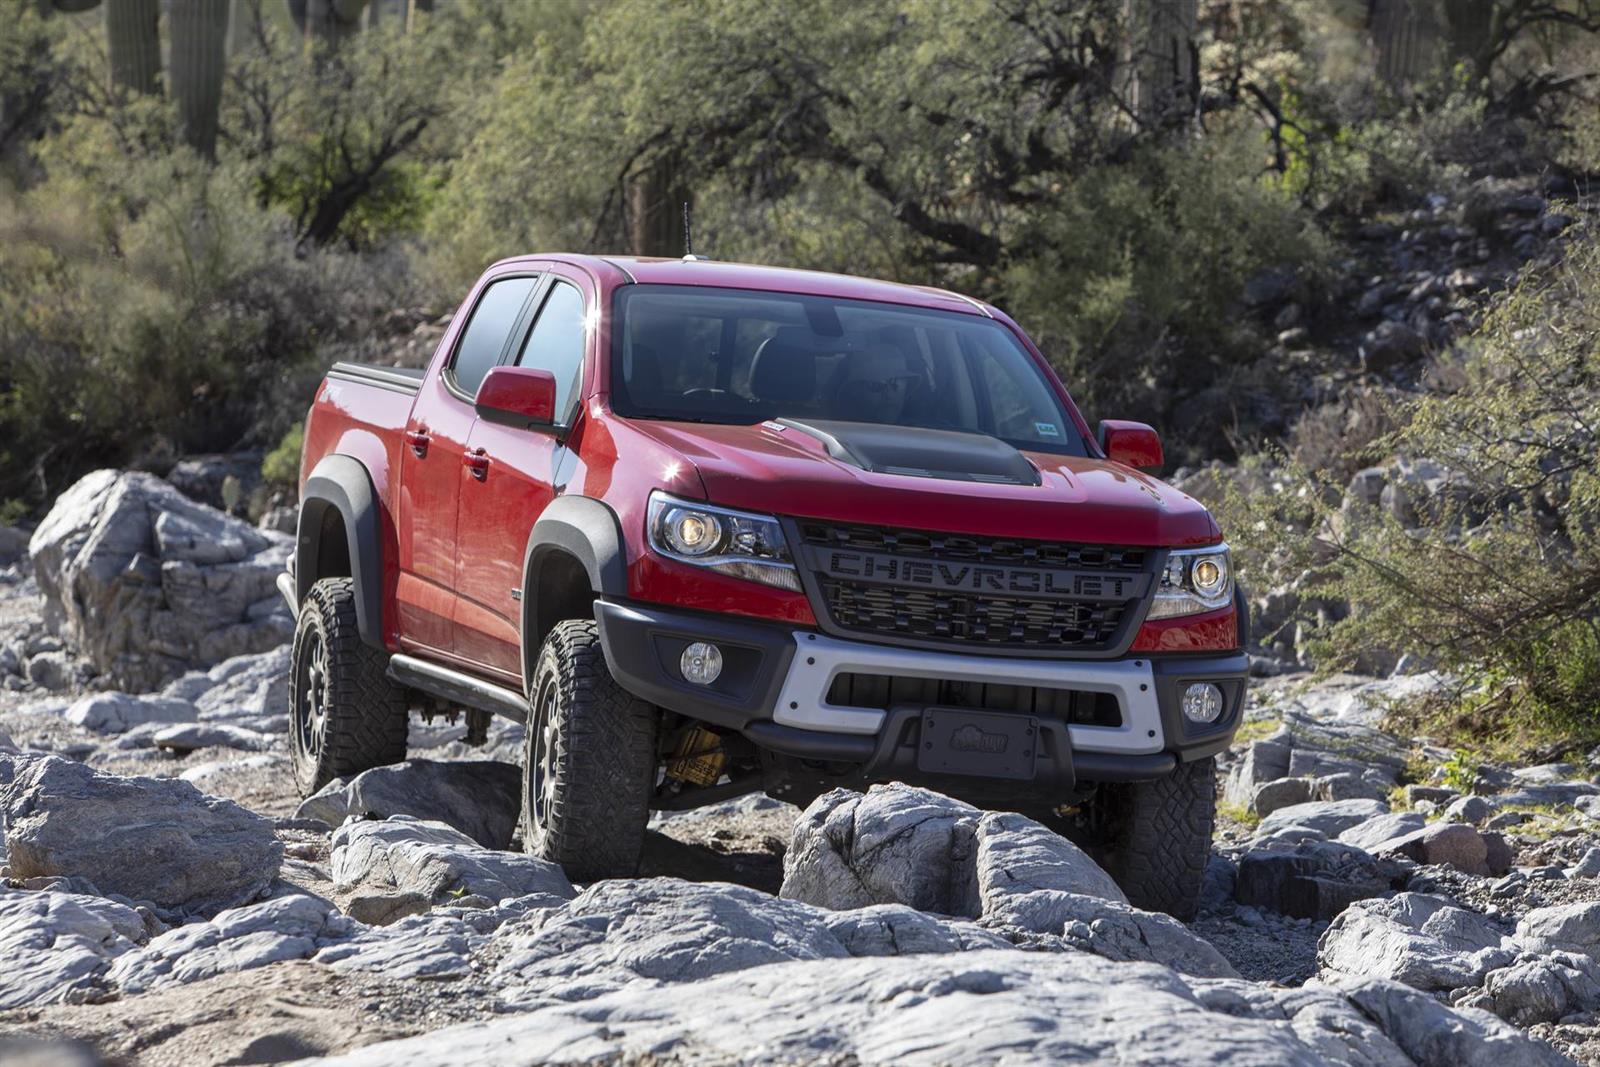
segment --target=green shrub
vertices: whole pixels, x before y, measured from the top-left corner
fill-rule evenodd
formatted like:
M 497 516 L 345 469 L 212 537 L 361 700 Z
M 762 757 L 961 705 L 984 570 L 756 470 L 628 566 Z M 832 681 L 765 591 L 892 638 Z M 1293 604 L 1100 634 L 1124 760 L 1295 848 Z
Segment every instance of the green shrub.
M 304 423 L 297 423 L 284 434 L 278 445 L 264 456 L 261 468 L 262 482 L 278 487 L 294 488 L 298 485 L 304 438 Z
M 1449 735 L 1538 743 L 1600 736 L 1600 265 L 1600 241 L 1575 243 L 1563 265 L 1530 277 L 1495 302 L 1478 332 L 1432 368 L 1433 389 L 1395 403 L 1393 431 L 1364 446 L 1355 461 L 1388 455 L 1437 462 L 1446 473 L 1438 493 L 1394 482 L 1387 508 L 1343 499 L 1342 483 L 1289 461 L 1279 476 L 1287 491 L 1265 494 L 1236 491 L 1223 504 L 1224 520 L 1257 587 L 1296 579 L 1312 630 L 1311 651 L 1324 668 L 1348 666 L 1377 650 L 1413 653 L 1449 672 L 1459 684 L 1417 714 L 1417 724 Z

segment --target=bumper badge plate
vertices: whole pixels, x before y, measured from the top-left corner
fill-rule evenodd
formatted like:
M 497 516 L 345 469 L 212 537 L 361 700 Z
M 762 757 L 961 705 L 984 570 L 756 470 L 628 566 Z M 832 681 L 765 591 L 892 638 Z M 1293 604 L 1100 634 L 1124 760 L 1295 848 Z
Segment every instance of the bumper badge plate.
M 1039 737 L 1037 720 L 1031 716 L 957 709 L 929 708 L 924 711 L 918 753 L 918 770 L 928 774 L 952 774 L 1026 780 L 1034 778 Z

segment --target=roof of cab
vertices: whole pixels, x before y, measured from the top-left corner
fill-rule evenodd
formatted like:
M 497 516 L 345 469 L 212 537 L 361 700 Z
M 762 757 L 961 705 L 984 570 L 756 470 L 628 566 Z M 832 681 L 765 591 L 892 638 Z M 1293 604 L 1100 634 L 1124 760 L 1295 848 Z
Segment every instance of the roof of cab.
M 989 316 L 986 306 L 973 299 L 942 289 L 902 284 L 833 273 L 702 259 L 695 260 L 614 256 L 595 257 L 563 256 L 554 258 L 577 260 L 595 259 L 615 267 L 640 284 L 694 285 L 823 296 L 844 299 L 871 300 Z

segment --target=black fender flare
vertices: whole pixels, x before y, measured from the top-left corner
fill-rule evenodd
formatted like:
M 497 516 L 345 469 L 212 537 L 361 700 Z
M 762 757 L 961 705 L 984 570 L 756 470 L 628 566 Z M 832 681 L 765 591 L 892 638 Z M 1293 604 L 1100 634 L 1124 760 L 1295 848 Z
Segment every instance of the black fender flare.
M 526 684 L 532 676 L 537 647 L 530 647 L 529 635 L 536 630 L 540 571 L 556 554 L 563 554 L 575 558 L 587 574 L 591 592 L 598 596 L 624 598 L 628 593 L 627 560 L 620 523 L 614 511 L 598 499 L 577 495 L 557 497 L 534 523 L 525 552 L 523 572 L 523 600 L 521 624 L 523 676 Z
M 380 650 L 385 649 L 382 628 L 382 556 L 378 504 L 369 471 L 357 458 L 335 453 L 319 460 L 303 486 L 297 532 L 295 577 L 297 603 L 303 602 L 319 574 L 319 558 L 323 547 L 321 533 L 325 515 L 330 508 L 338 512 L 343 521 L 355 595 L 358 631 L 364 643 Z

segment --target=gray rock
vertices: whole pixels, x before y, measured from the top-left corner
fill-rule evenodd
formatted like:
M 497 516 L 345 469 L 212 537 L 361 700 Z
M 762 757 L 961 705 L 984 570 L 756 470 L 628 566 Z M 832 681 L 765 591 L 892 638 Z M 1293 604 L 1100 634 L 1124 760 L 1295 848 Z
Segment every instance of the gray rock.
M 1468 874 L 1483 876 L 1491 874 L 1488 863 L 1488 847 L 1482 835 L 1473 827 L 1460 823 L 1435 823 L 1374 846 L 1373 851 L 1378 854 L 1404 857 L 1422 865 L 1446 865 Z
M 413 915 L 423 914 L 432 909 L 433 901 L 421 892 L 400 892 L 360 894 L 353 896 L 346 902 L 345 912 L 351 918 L 368 925 L 383 926 Z
M 135 994 L 166 986 L 198 981 L 220 974 L 245 971 L 286 960 L 310 958 L 322 944 L 345 937 L 355 928 L 328 902 L 305 894 L 295 893 L 244 907 L 222 911 L 211 920 L 177 927 L 151 940 L 145 947 L 120 955 L 106 975 L 123 993 Z
M 64 716 L 67 721 L 92 731 L 105 734 L 120 734 L 139 726 L 154 723 L 166 724 L 193 722 L 198 712 L 193 704 L 185 700 L 155 696 L 139 696 L 117 692 L 102 692 L 83 697 L 68 708 Z
M 1233 967 L 1217 949 L 1171 916 L 1139 910 L 1120 902 L 1056 890 L 1040 890 L 1002 900 L 993 910 L 987 910 L 980 924 L 1003 934 L 1024 947 L 1069 948 L 1089 952 L 1112 960 L 1159 963 L 1185 974 L 1209 977 L 1238 977 Z M 1027 934 L 1051 935 L 1045 941 Z
M 1256 791 L 1265 784 L 1285 778 L 1289 775 L 1289 765 L 1294 740 L 1286 729 L 1281 729 L 1269 737 L 1251 742 L 1247 747 L 1243 758 L 1237 761 L 1230 772 L 1225 788 L 1225 798 L 1229 803 L 1248 808 L 1254 803 Z
M 0 525 L 0 566 L 8 566 L 27 558 L 29 534 L 14 526 Z
M 1124 903 L 1128 900 L 1114 880 L 1077 846 L 1031 819 L 1018 814 L 987 812 L 981 817 L 975 831 L 977 879 L 981 913 L 987 917 L 1013 899 L 1044 891 L 1056 891 Z
M 1428 801 L 1435 804 L 1446 805 L 1455 800 L 1460 794 L 1456 790 L 1446 787 L 1411 784 L 1405 787 L 1405 796 L 1407 805 L 1414 805 L 1421 801 Z
M 1569 878 L 1593 878 L 1600 877 L 1600 848 L 1589 848 L 1583 855 L 1566 873 Z
M 351 779 L 336 778 L 309 797 L 305 798 L 296 809 L 295 819 L 314 819 L 333 827 L 339 826 L 349 814 L 349 805 L 347 789 Z
M 1388 813 L 1388 805 L 1380 801 L 1365 798 L 1339 801 L 1316 801 L 1280 809 L 1265 818 L 1257 827 L 1256 836 L 1263 838 L 1289 828 L 1302 828 L 1312 830 L 1328 837 L 1333 837 L 1376 816 Z
M 1484 981 L 1485 1009 L 1520 1027 L 1557 1021 L 1574 1012 L 1591 1010 L 1600 1005 L 1600 982 L 1595 981 L 1600 970 L 1592 960 L 1567 953 L 1557 953 L 1545 958 L 1521 960 L 1509 967 L 1490 972 Z
M 1380 815 L 1344 830 L 1337 837 L 1337 841 L 1370 851 L 1381 844 L 1423 828 L 1427 825 L 1425 817 L 1419 812 L 1402 811 Z
M 1475 826 L 1481 824 L 1494 814 L 1495 808 L 1491 802 L 1480 796 L 1470 795 L 1457 798 L 1444 809 L 1444 817 L 1452 822 L 1471 824 Z
M 350 821 L 339 827 L 332 837 L 332 878 L 338 886 L 376 892 L 416 893 L 438 903 L 452 895 L 470 894 L 498 901 L 540 893 L 559 901 L 573 897 L 573 889 L 559 866 L 530 856 L 487 850 L 459 831 L 442 823 L 419 821 L 404 815 L 381 821 Z
M 1357 901 L 1335 918 L 1318 943 L 1319 976 L 1344 975 L 1395 980 L 1422 991 L 1440 991 L 1478 985 L 1488 972 L 1510 964 L 1516 953 L 1512 941 L 1484 918 L 1454 906 L 1447 898 L 1414 893 L 1403 893 L 1390 899 Z
M 976 868 L 976 830 L 981 814 L 977 809 L 928 790 L 895 783 L 873 787 L 865 794 L 836 789 L 813 802 L 796 822 L 784 861 L 783 897 L 833 909 L 851 909 L 879 903 L 900 903 L 921 911 L 972 918 L 981 914 Z
M 1257 787 L 1251 799 L 1250 810 L 1263 817 L 1283 808 L 1310 802 L 1313 798 L 1315 779 L 1302 777 L 1290 777 L 1267 782 Z
M 850 1063 L 864 1067 L 1122 1062 L 1134 1054 L 1141 1062 L 1299 1067 L 1339 1063 L 1376 1067 L 1537 1067 L 1562 1062 L 1554 1052 L 1489 1014 L 1459 1012 L 1391 983 L 1352 981 L 1343 989 L 1278 989 L 1230 980 L 1183 978 L 1154 965 L 1112 963 L 1088 955 L 989 951 L 906 958 L 804 959 L 668 986 L 633 984 L 579 1003 L 539 1002 L 521 1014 L 370 1046 L 304 1067 L 394 1067 L 422 1062 L 439 1067 L 470 1067 L 503 1059 L 510 1048 L 520 1063 L 640 1063 L 667 1058 L 677 1064 Z
M 152 735 L 151 742 L 154 747 L 180 754 L 187 754 L 200 749 L 220 747 L 249 751 L 261 751 L 270 747 L 276 738 L 260 732 L 220 723 L 183 723 L 159 730 Z
M 299 513 L 298 508 L 290 506 L 281 506 L 268 509 L 262 516 L 257 525 L 260 529 L 292 535 L 296 533 Z
M 289 553 L 291 538 L 267 534 L 186 498 L 169 484 L 146 473 L 102 470 L 86 476 L 62 494 L 30 540 L 32 562 L 52 628 L 68 635 L 96 670 L 121 688 L 138 691 L 157 688 L 191 668 L 213 664 L 239 653 L 262 651 L 285 642 L 293 628 L 287 612 L 252 619 L 249 608 L 276 595 L 274 582 Z
M 10 871 L 17 878 L 61 876 L 86 878 L 103 892 L 154 903 L 160 907 L 206 914 L 258 898 L 276 879 L 283 853 L 270 822 L 228 800 L 207 796 L 182 780 L 126 777 L 96 772 L 85 765 L 56 757 L 0 756 L 0 787 Z
M 324 947 L 313 957 L 314 961 L 338 971 L 358 971 L 379 974 L 392 979 L 451 979 L 465 977 L 473 972 L 473 951 L 482 949 L 489 941 L 486 936 L 460 917 L 429 912 L 404 918 L 389 925 L 370 927 L 349 938 Z
M 1571 1062 L 1548 1045 L 1530 1038 L 1485 1011 L 1453 1011 L 1433 998 L 1393 982 L 1338 980 L 1333 982 L 1364 1015 L 1373 1020 L 1414 1063 L 1430 1067 L 1554 1067 Z
M 81 678 L 79 666 L 74 657 L 66 651 L 45 651 L 33 655 L 27 660 L 24 670 L 25 677 L 36 686 L 49 691 L 56 692 L 69 688 Z
M 1364 337 L 1360 348 L 1363 364 L 1369 371 L 1380 373 L 1402 366 L 1420 357 L 1425 349 L 1426 338 L 1409 324 L 1385 319 Z
M 1390 788 L 1384 781 L 1373 775 L 1363 772 L 1345 771 L 1313 778 L 1312 800 L 1337 801 L 1357 799 L 1386 800 Z
M 1527 913 L 1517 922 L 1516 942 L 1527 951 L 1543 953 L 1559 951 L 1570 952 L 1600 960 L 1600 902 L 1578 902 L 1535 909 Z
M 32 892 L 0 888 L 0 958 L 6 962 L 0 969 L 0 1009 L 55 1002 L 104 987 L 102 977 L 117 957 L 135 948 L 147 936 L 144 921 L 132 908 L 97 897 L 50 891 Z
M 535 911 L 500 928 L 494 940 L 502 958 L 495 971 L 495 983 L 520 994 L 577 999 L 643 979 L 656 983 L 691 982 L 786 960 L 848 959 L 854 948 L 871 955 L 960 951 L 968 924 L 943 922 L 900 905 L 881 905 L 835 913 L 798 901 L 772 897 L 746 887 L 658 878 L 636 881 L 603 881 L 591 886 L 563 908 Z M 979 931 L 967 937 L 992 946 L 994 936 Z M 874 925 L 892 933 L 884 936 L 865 929 Z
M 1388 894 L 1401 887 L 1407 870 L 1403 865 L 1375 857 L 1352 845 L 1326 841 L 1303 843 L 1289 850 L 1255 849 L 1240 857 L 1235 894 L 1238 902 L 1297 918 L 1330 920 L 1355 901 Z
M 521 769 L 515 765 L 493 761 L 442 762 L 426 760 L 409 760 L 399 764 L 371 769 L 354 778 L 344 791 L 345 814 L 366 814 L 382 818 L 398 815 L 443 822 L 487 848 L 504 849 L 510 844 L 520 816 L 522 797 Z M 334 808 L 330 801 L 326 806 L 330 814 Z M 343 820 L 323 820 L 335 825 Z

